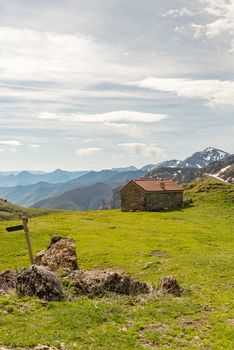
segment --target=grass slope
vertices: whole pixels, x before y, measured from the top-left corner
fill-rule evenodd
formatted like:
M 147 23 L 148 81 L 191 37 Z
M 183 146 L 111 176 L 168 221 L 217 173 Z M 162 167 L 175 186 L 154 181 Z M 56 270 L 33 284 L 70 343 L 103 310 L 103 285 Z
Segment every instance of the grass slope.
M 0 221 L 8 220 L 12 220 L 21 218 L 22 215 L 26 215 L 30 217 L 42 216 L 53 212 L 52 210 L 46 210 L 31 208 L 33 209 L 24 208 L 20 206 L 13 204 L 9 202 L 5 202 L 5 200 L 0 199 Z
M 233 186 L 211 180 L 202 180 L 186 188 L 186 196 L 193 197 L 194 206 L 181 210 L 159 213 L 123 213 L 119 211 L 73 212 L 59 213 L 31 219 L 29 224 L 34 252 L 38 252 L 48 244 L 51 235 L 55 233 L 66 236 L 73 237 L 76 241 L 80 267 L 86 269 L 97 267 L 119 267 L 124 271 L 137 279 L 157 285 L 161 276 L 174 275 L 186 291 L 181 297 L 163 296 L 157 299 L 148 299 L 109 295 L 105 299 L 97 298 L 91 299 L 80 297 L 74 300 L 57 303 L 48 303 L 36 299 L 0 298 L 0 344 L 15 346 L 33 346 L 39 343 L 58 346 L 62 343 L 69 349 L 114 349 L 118 350 L 135 349 L 232 349 L 234 342 L 234 302 L 233 277 L 234 255 Z M 22 233 L 4 233 L 5 222 L 0 224 L 1 238 L 0 269 L 24 267 L 28 264 L 26 244 Z

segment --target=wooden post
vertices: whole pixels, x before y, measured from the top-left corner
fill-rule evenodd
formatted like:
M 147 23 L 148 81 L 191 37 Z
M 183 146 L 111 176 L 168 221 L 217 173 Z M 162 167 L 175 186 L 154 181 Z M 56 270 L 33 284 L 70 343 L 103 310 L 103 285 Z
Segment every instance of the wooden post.
M 29 229 L 27 223 L 28 225 L 28 217 L 26 216 L 22 216 L 23 226 L 23 228 L 24 230 L 27 243 L 29 255 L 31 263 L 32 264 L 34 264 L 34 260 L 32 250 L 31 244 L 30 237 Z

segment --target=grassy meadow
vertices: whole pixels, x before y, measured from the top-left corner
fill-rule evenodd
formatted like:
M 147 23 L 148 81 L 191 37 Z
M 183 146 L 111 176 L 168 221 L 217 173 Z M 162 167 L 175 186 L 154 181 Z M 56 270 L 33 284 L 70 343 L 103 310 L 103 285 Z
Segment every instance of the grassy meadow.
M 75 212 L 59 212 L 29 219 L 29 225 L 34 254 L 47 247 L 51 236 L 55 234 L 75 238 L 80 269 L 116 267 L 134 278 L 157 286 L 161 277 L 171 275 L 175 276 L 184 290 L 183 294 L 179 297 L 168 295 L 157 297 L 149 297 L 141 296 L 133 297 L 110 294 L 103 298 L 97 297 L 92 299 L 81 297 L 61 302 L 45 302 L 35 298 L 0 297 L 0 345 L 19 347 L 32 347 L 38 344 L 47 344 L 59 347 L 64 346 L 69 349 L 111 349 L 116 350 L 139 349 L 234 349 L 234 217 L 233 206 L 234 190 L 232 185 L 227 185 L 215 180 L 203 180 L 189 186 L 185 195 L 194 200 L 194 205 L 184 209 L 157 213 L 138 212 L 134 213 L 123 213 L 119 210 Z M 9 269 L 18 269 L 29 265 L 25 239 L 22 231 L 7 233 L 4 227 L 19 224 L 19 220 L 10 221 L 0 221 L 0 270 Z

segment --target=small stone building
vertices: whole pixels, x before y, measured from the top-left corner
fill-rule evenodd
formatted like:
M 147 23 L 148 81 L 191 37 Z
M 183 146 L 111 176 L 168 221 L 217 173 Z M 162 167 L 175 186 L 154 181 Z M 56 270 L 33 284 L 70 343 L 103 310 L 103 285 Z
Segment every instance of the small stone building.
M 121 211 L 157 211 L 165 209 L 170 209 L 174 208 L 181 207 L 183 200 L 183 191 L 182 187 L 175 183 L 173 180 L 169 179 L 158 180 L 156 179 L 141 179 L 137 180 L 131 180 L 124 186 L 120 189 L 121 199 Z

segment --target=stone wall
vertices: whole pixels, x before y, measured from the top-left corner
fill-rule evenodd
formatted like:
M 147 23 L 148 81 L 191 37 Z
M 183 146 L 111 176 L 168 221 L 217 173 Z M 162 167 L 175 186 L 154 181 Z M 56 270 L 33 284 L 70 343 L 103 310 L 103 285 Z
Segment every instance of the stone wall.
M 183 193 L 181 192 L 147 192 L 149 193 L 145 193 L 145 211 L 154 211 L 162 209 L 170 209 L 174 208 L 181 207 L 183 199 Z
M 144 191 L 140 187 L 133 183 L 129 183 L 121 192 L 121 210 L 123 211 L 127 211 L 134 210 L 132 211 L 139 210 L 144 210 L 144 199 L 145 199 L 144 195 Z
M 163 209 L 170 209 L 174 208 L 181 207 L 183 200 L 183 192 L 174 192 L 170 191 L 160 192 L 146 192 L 135 184 L 134 183 L 130 183 L 124 187 L 121 191 L 121 211 L 134 211 L 138 210 L 143 211 L 157 211 Z

